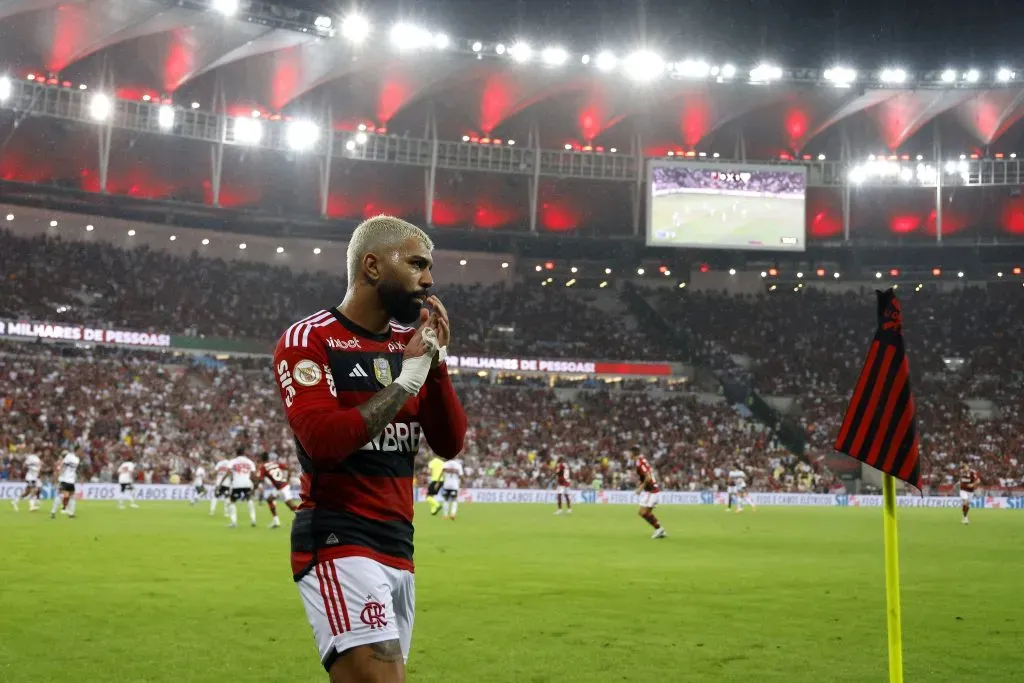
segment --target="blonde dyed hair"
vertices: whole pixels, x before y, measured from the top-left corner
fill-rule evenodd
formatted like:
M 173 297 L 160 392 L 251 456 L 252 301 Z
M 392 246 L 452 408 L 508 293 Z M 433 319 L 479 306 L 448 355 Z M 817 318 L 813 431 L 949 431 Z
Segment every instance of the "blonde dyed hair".
M 379 215 L 366 220 L 355 229 L 347 247 L 347 277 L 349 288 L 354 284 L 361 268 L 361 264 L 366 254 L 371 253 L 381 254 L 384 250 L 412 238 L 419 239 L 430 252 L 434 249 L 433 242 L 423 230 L 413 224 L 393 216 Z

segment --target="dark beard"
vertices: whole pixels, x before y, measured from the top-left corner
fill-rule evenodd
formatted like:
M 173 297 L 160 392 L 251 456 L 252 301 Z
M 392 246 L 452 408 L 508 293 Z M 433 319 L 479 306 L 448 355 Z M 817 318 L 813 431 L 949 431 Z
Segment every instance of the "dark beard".
M 412 293 L 408 292 L 397 282 L 384 280 L 379 283 L 377 289 L 380 300 L 388 316 L 401 324 L 408 325 L 418 322 L 422 305 L 414 298 L 424 292 L 417 291 Z

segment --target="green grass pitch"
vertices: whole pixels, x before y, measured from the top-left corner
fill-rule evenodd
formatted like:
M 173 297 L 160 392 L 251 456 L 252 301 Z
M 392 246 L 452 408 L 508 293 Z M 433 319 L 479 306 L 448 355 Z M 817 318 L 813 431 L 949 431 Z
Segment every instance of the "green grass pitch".
M 765 199 L 757 197 L 714 195 L 665 195 L 651 199 L 651 227 L 649 239 L 652 244 L 677 245 L 703 245 L 712 247 L 733 248 L 751 247 L 750 241 L 761 241 L 763 248 L 783 250 L 803 250 L 805 238 L 805 207 L 803 199 Z M 782 245 L 779 240 L 783 237 L 797 237 L 797 244 Z M 675 232 L 675 237 L 658 238 L 660 230 Z M 674 214 L 678 214 L 682 222 L 680 226 L 675 225 Z
M 578 506 L 573 517 L 554 517 L 550 505 L 463 505 L 455 523 L 417 511 L 417 619 L 409 668 L 411 681 L 438 682 L 752 681 L 764 682 L 883 681 L 887 670 L 881 510 L 848 508 L 767 508 L 727 515 L 720 507 L 663 506 L 657 510 L 671 537 L 656 542 L 630 506 Z M 0 564 L 0 682 L 326 681 L 289 573 L 286 529 L 268 531 L 266 509 L 259 509 L 259 528 L 226 529 L 223 515 L 209 516 L 207 506 L 145 502 L 140 510 L 116 510 L 111 503 L 85 502 L 75 520 L 0 508 L 0 532 L 4 550 Z M 900 510 L 905 670 L 909 681 L 1020 681 L 1024 667 L 1024 613 L 1021 609 L 1024 513 L 975 510 L 970 527 L 960 525 L 958 509 Z

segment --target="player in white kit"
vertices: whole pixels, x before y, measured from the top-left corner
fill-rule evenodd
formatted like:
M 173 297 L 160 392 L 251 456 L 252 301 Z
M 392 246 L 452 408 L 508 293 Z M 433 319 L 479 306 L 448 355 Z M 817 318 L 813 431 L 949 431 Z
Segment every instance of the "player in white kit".
M 127 460 L 118 467 L 118 483 L 120 487 L 120 492 L 118 498 L 118 509 L 124 509 L 125 500 L 129 500 L 131 508 L 138 508 L 134 498 L 134 480 L 136 468 L 135 463 L 130 460 Z
M 231 490 L 228 511 L 231 522 L 229 526 L 233 528 L 237 526 L 237 513 L 236 504 L 244 499 L 248 504 L 251 526 L 256 527 L 256 515 L 255 502 L 252 498 L 256 468 L 254 462 L 244 454 L 244 450 L 239 448 L 239 454 L 230 461 L 230 482 Z
M 189 505 L 195 505 L 196 501 L 206 494 L 205 483 L 206 473 L 205 468 L 198 462 L 193 470 L 192 482 L 194 493 Z M 215 508 L 216 502 L 215 497 L 212 504 Z
M 729 495 L 730 499 L 729 504 L 731 506 L 734 500 L 736 504 L 736 512 L 742 512 L 744 501 L 753 508 L 757 509 L 746 490 L 746 476 L 744 471 L 738 465 L 728 472 L 729 486 Z M 727 513 L 730 507 L 727 507 Z
M 442 470 L 443 474 L 443 480 L 441 493 L 443 501 L 443 519 L 455 520 L 458 506 L 458 496 L 461 485 L 461 479 L 464 475 L 464 469 L 460 459 L 456 458 L 446 462 Z
M 72 446 L 65 453 L 60 463 L 58 476 L 59 490 L 59 495 L 55 495 L 49 518 L 54 519 L 59 508 L 71 518 L 75 517 L 76 500 L 74 496 L 77 479 L 77 470 L 80 464 L 80 458 L 74 453 L 76 446 Z
M 230 494 L 230 480 L 231 461 L 226 459 L 216 461 L 214 478 L 215 484 L 214 495 L 211 500 L 210 511 L 210 516 L 215 514 L 218 500 L 223 500 L 224 510 L 225 516 L 228 516 L 228 506 Z
M 41 495 L 41 484 L 40 475 L 42 467 L 42 460 L 38 455 L 29 453 L 24 460 L 25 473 L 24 477 L 25 481 L 25 489 L 19 499 L 12 499 L 11 503 L 15 511 L 19 511 L 19 507 L 18 503 L 20 499 L 29 498 L 29 511 L 31 512 L 39 510 L 39 502 Z

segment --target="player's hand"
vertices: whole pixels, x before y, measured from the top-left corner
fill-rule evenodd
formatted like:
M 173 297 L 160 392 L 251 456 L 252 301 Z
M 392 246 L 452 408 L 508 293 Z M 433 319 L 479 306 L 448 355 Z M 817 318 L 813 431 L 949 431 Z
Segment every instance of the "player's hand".
M 439 346 L 448 347 L 450 340 L 450 322 L 447 310 L 436 295 L 431 295 L 426 302 L 433 310 L 427 322 L 434 328 L 438 338 Z
M 403 355 L 403 359 L 409 359 L 421 357 L 429 352 L 428 347 L 423 338 L 423 330 L 429 326 L 428 321 L 431 315 L 425 308 L 420 311 L 419 325 L 417 330 L 406 346 Z

